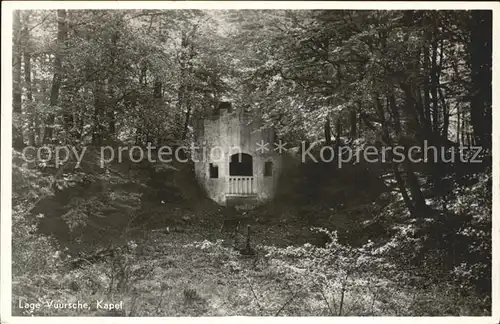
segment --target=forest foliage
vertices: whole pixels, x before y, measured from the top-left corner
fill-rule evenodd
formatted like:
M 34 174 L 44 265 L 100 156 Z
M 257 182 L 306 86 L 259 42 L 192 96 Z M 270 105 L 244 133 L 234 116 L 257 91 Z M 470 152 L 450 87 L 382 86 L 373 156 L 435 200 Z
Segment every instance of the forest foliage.
M 34 234 L 36 225 L 53 206 L 39 207 L 54 197 L 66 204 L 54 210 L 71 231 L 69 241 L 79 236 L 72 229 L 92 226 L 112 208 L 114 215 L 126 214 L 122 234 L 138 226 L 156 212 L 144 211 L 144 195 L 157 195 L 144 190 L 140 182 L 149 182 L 174 204 L 181 205 L 198 198 L 179 188 L 179 183 L 189 182 L 189 171 L 178 165 L 163 165 L 160 178 L 155 167 L 127 163 L 99 168 L 99 161 L 90 153 L 79 169 L 73 159 L 60 166 L 39 156 L 27 164 L 18 153 L 28 146 L 54 149 L 57 145 L 98 147 L 104 145 L 178 145 L 193 141 L 197 125 L 207 117 L 207 109 L 227 99 L 235 105 L 262 115 L 289 147 L 297 147 L 303 141 L 337 147 L 402 146 L 407 154 L 411 146 L 436 146 L 446 154 L 416 165 L 407 161 L 347 166 L 343 176 L 331 166 L 305 165 L 296 175 L 295 199 L 287 208 L 310 209 L 307 213 L 334 220 L 340 200 L 355 201 L 354 179 L 362 173 L 383 186 L 363 202 L 369 221 L 363 226 L 357 222 L 355 235 L 366 239 L 358 245 L 370 248 L 369 265 L 394 264 L 404 273 L 426 278 L 420 286 L 447 282 L 463 296 L 479 296 L 481 303 L 472 313 L 484 313 L 489 307 L 491 292 L 491 222 L 492 90 L 491 85 L 492 11 L 480 11 L 246 10 L 230 11 L 166 10 L 57 10 L 15 10 L 13 29 L 13 226 L 14 275 L 24 276 L 38 269 L 55 267 L 64 249 L 44 235 Z M 481 163 L 460 162 L 458 156 L 473 156 L 472 147 L 481 147 Z M 311 255 L 329 252 L 307 246 L 303 263 L 320 261 Z M 330 183 L 313 194 L 299 191 L 312 188 L 319 177 Z M 355 253 L 332 238 L 330 248 L 340 253 Z M 344 176 L 342 191 L 350 192 L 348 197 L 335 188 L 335 181 Z M 331 314 L 342 315 L 341 307 L 327 304 Z M 383 228 L 379 236 L 369 237 L 375 225 Z M 276 258 L 286 252 L 267 247 Z M 34 248 L 29 254 L 21 247 L 28 242 Z M 384 262 L 377 259 L 374 252 L 383 254 Z M 330 281 L 329 285 L 343 292 L 342 288 Z M 99 194 L 85 196 L 90 188 Z M 132 190 L 123 189 L 133 181 Z M 347 255 L 346 262 L 357 258 Z M 420 313 L 414 309 L 405 313 Z

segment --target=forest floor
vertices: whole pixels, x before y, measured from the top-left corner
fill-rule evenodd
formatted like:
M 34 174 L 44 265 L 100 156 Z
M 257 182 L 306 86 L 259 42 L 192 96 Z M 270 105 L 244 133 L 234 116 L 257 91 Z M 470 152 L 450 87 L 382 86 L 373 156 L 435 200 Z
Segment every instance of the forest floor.
M 332 233 L 315 233 L 311 228 L 322 224 L 312 224 L 310 219 L 318 219 L 314 204 L 301 216 L 288 214 L 293 207 L 269 207 L 253 212 L 251 224 L 251 238 L 252 256 L 240 252 L 246 236 L 241 233 L 235 237 L 220 231 L 224 211 L 210 201 L 185 194 L 180 203 L 173 198 L 173 191 L 158 193 L 155 188 L 169 188 L 167 183 L 156 173 L 150 178 L 143 174 L 134 179 L 122 172 L 113 171 L 111 176 L 96 175 L 91 187 L 81 190 L 71 186 L 47 198 L 28 214 L 25 202 L 30 199 L 34 181 L 38 181 L 44 177 L 21 166 L 14 169 L 14 192 L 25 194 L 14 196 L 13 225 L 13 315 L 61 316 L 359 316 L 488 315 L 490 310 L 484 308 L 485 302 L 473 296 L 461 296 L 452 282 L 431 283 L 391 260 L 381 256 L 383 251 L 394 247 L 397 237 L 385 239 L 377 247 L 368 241 L 369 248 L 348 246 Z M 371 211 L 358 211 L 359 201 L 351 200 L 357 214 L 334 211 L 337 228 L 347 227 L 357 217 L 373 218 Z M 118 309 L 97 308 L 99 301 L 124 305 Z M 183 172 L 176 172 L 174 182 L 189 186 L 189 180 L 182 180 Z M 77 302 L 89 304 L 89 309 L 72 309 L 70 305 Z M 27 304 L 41 303 L 38 309 L 22 308 Z M 39 232 L 35 230 L 33 219 L 37 220 Z M 136 228 L 134 222 L 149 225 Z M 156 179 L 157 183 L 148 183 L 148 179 Z M 355 224 L 364 222 L 359 218 Z M 64 308 L 55 308 L 56 303 Z
M 350 265 L 345 263 L 322 262 L 322 253 L 328 250 L 310 245 L 279 247 L 260 244 L 254 245 L 255 255 L 242 255 L 232 247 L 233 239 L 222 238 L 216 227 L 194 226 L 174 232 L 159 230 L 141 234 L 129 241 L 128 245 L 115 256 L 68 271 L 62 271 L 50 274 L 15 278 L 13 297 L 13 311 L 14 315 L 63 316 L 330 316 L 334 315 L 351 316 L 365 316 L 452 315 L 464 315 L 470 312 L 468 301 L 458 303 L 437 286 L 417 290 L 404 284 L 390 274 L 384 275 L 370 270 L 354 271 L 350 275 L 345 271 Z M 266 242 L 283 242 L 284 228 L 277 228 L 256 235 L 255 241 Z M 56 303 L 89 303 L 89 310 L 55 309 L 47 306 L 52 299 Z M 39 301 L 43 306 L 38 310 L 21 310 L 17 305 L 19 298 L 28 301 Z M 123 303 L 123 309 L 110 310 L 97 308 L 98 300 L 107 303 Z M 256 233 L 265 227 L 255 226 Z
M 48 277 L 17 278 L 13 292 L 22 292 L 27 300 L 35 299 L 45 305 L 46 301 L 55 300 L 62 303 L 79 301 L 88 303 L 93 307 L 89 310 L 51 309 L 45 307 L 30 314 L 39 315 L 56 315 L 153 316 L 229 316 L 233 315 L 260 316 L 289 315 L 302 316 L 329 316 L 334 311 L 338 312 L 340 297 L 326 296 L 318 289 L 314 292 L 314 287 L 301 287 L 294 278 L 289 278 L 285 275 L 286 267 L 294 267 L 293 263 L 272 265 L 275 260 L 269 260 L 257 246 L 257 256 L 242 256 L 224 241 L 208 241 L 206 236 L 217 235 L 217 232 L 208 233 L 199 227 L 200 232 L 189 230 L 183 233 L 152 232 L 145 237 L 134 240 L 132 249 L 121 255 L 123 265 L 121 278 L 116 278 L 119 271 L 107 262 L 97 263 L 63 274 L 54 274 Z M 99 310 L 94 307 L 98 300 L 117 303 L 123 301 L 125 309 L 116 311 Z M 344 315 L 362 315 L 357 311 L 366 309 L 366 305 L 356 305 L 346 296 L 343 308 Z M 384 305 L 384 315 L 398 315 L 398 309 L 388 310 L 394 306 Z M 364 315 L 377 315 L 377 311 L 383 312 L 380 306 L 371 301 L 372 312 Z M 357 301 L 369 303 L 370 296 L 364 296 Z M 409 291 L 401 297 L 411 298 Z M 306 271 L 308 269 L 291 269 L 290 271 Z M 14 306 L 15 313 L 24 314 Z M 19 297 L 14 293 L 16 304 Z M 127 281 L 120 285 L 119 280 Z

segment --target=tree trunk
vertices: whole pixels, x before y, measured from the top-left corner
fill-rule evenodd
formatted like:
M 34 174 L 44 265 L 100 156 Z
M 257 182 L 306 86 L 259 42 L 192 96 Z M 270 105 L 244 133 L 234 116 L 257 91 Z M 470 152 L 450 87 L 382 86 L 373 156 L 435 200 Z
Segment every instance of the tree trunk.
M 471 11 L 470 24 L 470 42 L 469 46 L 472 88 L 470 106 L 471 104 L 471 122 L 474 133 L 475 142 L 486 148 L 491 148 L 492 118 L 492 84 L 491 86 L 492 78 L 492 12 L 483 10 L 476 10 Z
M 114 110 L 110 109 L 107 114 L 108 122 L 108 137 L 113 138 L 116 134 L 116 128 L 115 115 Z
M 184 138 L 184 127 L 181 125 L 185 124 L 186 119 L 183 116 L 183 112 L 186 107 L 187 109 L 187 102 L 189 94 L 188 81 L 188 76 L 191 71 L 191 67 L 190 60 L 193 56 L 192 47 L 190 47 L 190 41 L 186 32 L 183 31 L 181 37 L 180 69 L 180 78 L 179 83 L 177 104 L 175 114 L 176 127 L 177 127 L 176 135 L 180 138 Z
M 32 69 L 32 87 L 34 99 L 35 103 L 43 102 L 45 98 L 45 92 L 43 84 L 43 80 L 39 80 L 37 76 L 37 68 Z M 40 144 L 41 136 L 40 118 L 37 112 L 37 105 L 33 103 L 32 114 L 32 122 L 34 141 L 33 145 L 37 146 Z M 32 57 L 33 62 L 36 62 L 37 57 Z
M 408 184 L 414 205 L 415 211 L 423 211 L 427 207 L 423 193 L 422 193 L 420 184 L 417 177 L 414 172 L 413 168 L 410 161 L 406 157 L 403 163 L 403 167 L 406 173 L 407 179 Z
M 420 184 L 417 177 L 414 172 L 411 163 L 408 158 L 407 150 L 405 148 L 405 157 L 403 161 L 403 169 L 405 170 L 407 183 L 412 197 L 412 202 L 410 212 L 414 212 L 416 211 L 423 210 L 426 206 L 425 200 L 421 190 Z M 394 120 L 394 129 L 398 138 L 403 138 L 402 130 L 399 112 L 397 108 L 395 98 L 392 92 L 388 99 L 390 109 L 392 113 Z M 404 145 L 406 148 L 406 143 L 397 143 Z M 407 98 L 407 102 L 409 101 Z
M 350 112 L 350 135 L 351 139 L 355 139 L 357 136 L 357 115 L 356 110 L 352 109 Z
M 325 142 L 327 146 L 330 146 L 332 144 L 331 139 L 331 125 L 329 116 L 327 116 L 326 119 L 324 126 L 324 130 Z
M 111 85 L 109 80 L 108 79 L 107 90 L 107 95 L 108 101 L 110 104 L 106 107 L 107 111 L 106 116 L 107 116 L 108 128 L 108 133 L 106 134 L 108 138 L 113 139 L 115 138 L 116 132 L 116 128 L 115 107 L 115 97 L 113 89 L 113 86 Z
M 441 99 L 441 103 L 443 114 L 443 124 L 442 128 L 441 137 L 447 142 L 448 137 L 449 125 L 449 116 L 450 118 L 449 106 L 446 102 L 442 89 L 439 89 L 439 95 Z
M 342 127 L 342 123 L 341 116 L 339 116 L 337 117 L 336 126 L 336 142 L 335 146 L 337 151 L 341 144 Z
M 23 148 L 24 144 L 21 117 L 22 119 L 22 99 L 21 76 L 21 63 L 22 57 L 21 44 L 22 36 L 21 15 L 19 10 L 14 11 L 13 32 L 13 109 L 13 116 L 12 139 L 12 145 L 14 149 L 19 150 Z
M 406 186 L 400 172 L 398 164 L 395 163 L 392 155 L 392 151 L 389 151 L 390 156 L 388 157 L 390 162 L 397 185 L 400 193 L 401 193 L 403 200 L 411 215 L 414 215 L 414 211 L 415 209 L 412 201 L 407 191 Z M 382 136 L 383 144 L 387 146 L 391 146 L 392 144 L 391 138 L 384 119 L 380 119 L 382 120 Z M 367 128 L 368 128 L 374 132 L 377 132 L 377 130 L 370 122 L 363 113 L 360 113 L 360 117 L 363 118 L 363 121 Z M 375 94 L 376 107 L 379 115 L 383 117 L 383 111 L 377 94 Z
M 55 53 L 54 66 L 54 72 L 51 90 L 50 99 L 50 107 L 56 107 L 59 102 L 59 91 L 61 86 L 63 70 L 62 66 L 62 62 L 63 56 L 62 52 L 64 49 L 65 42 L 67 38 L 67 32 L 66 9 L 58 9 L 57 12 L 58 25 L 57 42 L 57 48 Z M 55 114 L 51 112 L 48 117 L 47 121 L 46 130 L 44 136 L 44 142 L 52 142 L 54 134 L 53 134 L 55 118 Z
M 399 167 L 395 162 L 391 162 L 391 164 L 395 179 L 399 189 L 400 194 L 401 193 L 403 200 L 411 215 L 414 215 L 415 209 L 415 207 L 409 195 L 408 194 L 405 183 L 402 177 L 400 172 Z
M 175 115 L 175 120 L 176 130 L 175 132 L 177 136 L 182 137 L 182 129 L 179 129 L 182 124 L 182 113 L 184 109 L 185 105 L 186 93 L 186 88 L 184 83 L 185 81 L 185 72 L 183 68 L 182 68 L 181 72 L 181 76 L 180 85 L 177 92 L 177 101 Z
M 423 72 L 422 70 L 424 80 L 423 91 L 424 91 L 423 102 L 423 114 L 425 121 L 426 124 L 432 126 L 430 123 L 430 105 L 429 82 L 429 51 L 426 44 L 424 44 L 423 53 L 424 51 L 423 68 Z M 427 35 L 426 38 L 428 37 Z
M 114 107 L 111 106 L 106 108 L 109 110 L 107 110 L 108 128 L 108 134 L 107 134 L 109 138 L 114 138 L 116 134 L 116 123 L 115 112 Z
M 440 123 L 439 116 L 438 91 L 439 79 L 438 80 L 439 74 L 439 69 L 437 65 L 437 57 L 438 45 L 437 40 L 433 40 L 432 46 L 431 68 L 430 73 L 431 83 L 430 88 L 432 96 L 432 131 L 436 136 L 439 132 Z M 433 24 L 436 24 L 435 20 Z
M 27 131 L 28 135 L 28 141 L 31 146 L 35 144 L 35 122 L 34 118 L 36 113 L 33 104 L 33 92 L 32 88 L 31 67 L 31 49 L 29 35 L 29 27 L 30 11 L 26 11 L 24 17 L 24 23 L 23 36 L 25 45 L 23 54 L 24 64 L 24 78 L 26 90 L 26 95 L 27 103 L 26 108 L 30 111 L 27 115 L 28 121 L 28 127 Z
M 462 144 L 467 145 L 466 141 L 467 141 L 466 133 L 467 131 L 467 121 L 465 117 L 466 117 L 463 112 L 462 115 L 462 119 L 461 136 L 462 140 L 461 141 Z
M 192 107 L 192 99 L 191 101 L 192 95 L 192 88 L 190 84 L 188 84 L 185 105 L 186 103 L 186 112 L 185 117 L 184 124 L 181 136 L 181 139 L 184 140 L 187 138 L 189 124 L 191 120 L 191 116 L 193 108 Z M 189 68 L 188 70 L 191 75 L 192 72 L 192 68 L 191 64 L 189 64 Z
M 105 95 L 104 92 L 104 85 L 102 81 L 96 79 L 94 89 L 94 106 L 93 121 L 92 144 L 95 145 L 102 145 L 103 134 L 102 119 L 105 105 L 104 100 Z
M 188 128 L 191 116 L 191 108 L 189 104 L 187 107 L 186 115 L 184 123 L 183 131 L 182 136 L 182 140 L 184 140 L 187 138 Z

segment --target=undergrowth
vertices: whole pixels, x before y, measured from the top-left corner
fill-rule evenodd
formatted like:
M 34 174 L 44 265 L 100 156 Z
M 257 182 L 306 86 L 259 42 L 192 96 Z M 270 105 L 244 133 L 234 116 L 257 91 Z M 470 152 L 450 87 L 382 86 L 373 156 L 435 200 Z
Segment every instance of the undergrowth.
M 144 179 L 153 178 L 148 169 L 115 170 L 112 165 L 106 171 L 98 169 L 61 173 L 55 187 L 54 174 L 39 168 L 33 169 L 20 162 L 15 154 L 13 171 L 12 256 L 13 282 L 13 315 L 140 316 L 224 316 L 229 315 L 272 316 L 357 316 L 489 315 L 490 311 L 491 214 L 488 198 L 491 192 L 491 175 L 487 172 L 476 175 L 471 183 L 454 187 L 455 197 L 448 201 L 448 216 L 438 221 L 426 218 L 414 219 L 404 214 L 400 199 L 383 194 L 379 198 L 387 207 L 363 211 L 373 216 L 367 220 L 360 219 L 356 222 L 372 229 L 377 226 L 390 235 L 374 235 L 372 231 L 355 231 L 349 235 L 363 237 L 351 245 L 345 231 L 336 231 L 308 218 L 318 211 L 325 214 L 338 212 L 357 213 L 348 201 L 344 206 L 294 209 L 268 205 L 251 212 L 255 236 L 251 239 L 256 255 L 242 256 L 219 231 L 220 208 L 208 201 L 200 198 L 190 189 L 175 189 L 173 178 L 179 183 L 186 174 L 168 167 L 163 179 L 147 183 Z M 19 309 L 18 301 L 40 304 L 85 302 L 92 306 L 88 310 L 58 309 L 43 307 L 39 309 Z M 100 301 L 123 303 L 124 309 L 107 310 L 94 307 Z M 61 225 L 60 232 L 43 231 L 43 223 L 48 230 Z M 321 241 L 307 241 L 307 237 L 320 237 Z M 162 185 L 165 181 L 173 183 L 164 189 Z M 171 196 L 169 189 L 178 192 Z

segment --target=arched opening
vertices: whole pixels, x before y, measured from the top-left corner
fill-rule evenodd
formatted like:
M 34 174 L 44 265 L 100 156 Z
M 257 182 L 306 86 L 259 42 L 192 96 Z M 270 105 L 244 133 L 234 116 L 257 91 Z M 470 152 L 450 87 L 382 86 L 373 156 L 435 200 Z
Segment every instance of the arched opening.
M 229 176 L 253 176 L 253 160 L 251 155 L 244 153 L 239 153 L 232 155 L 230 160 L 229 167 Z

